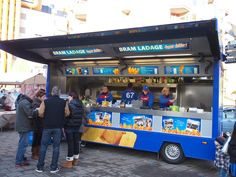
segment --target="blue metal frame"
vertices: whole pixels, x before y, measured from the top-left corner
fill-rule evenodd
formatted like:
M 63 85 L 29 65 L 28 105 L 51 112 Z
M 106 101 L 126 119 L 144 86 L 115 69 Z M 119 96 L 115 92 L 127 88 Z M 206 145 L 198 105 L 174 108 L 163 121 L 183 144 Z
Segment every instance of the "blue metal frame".
M 220 70 L 219 61 L 217 60 L 216 59 L 214 63 L 214 67 L 213 84 L 213 99 L 212 104 L 213 102 L 213 107 L 212 124 L 212 138 L 216 139 L 215 138 L 219 135 L 219 95 L 220 89 L 219 91 L 220 77 Z

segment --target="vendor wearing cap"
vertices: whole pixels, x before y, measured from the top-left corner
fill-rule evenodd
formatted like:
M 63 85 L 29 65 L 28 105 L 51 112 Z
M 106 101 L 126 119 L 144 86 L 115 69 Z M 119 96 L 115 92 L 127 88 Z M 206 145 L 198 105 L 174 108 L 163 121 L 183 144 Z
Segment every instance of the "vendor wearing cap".
M 142 93 L 140 97 L 140 101 L 141 99 L 143 103 L 143 107 L 152 108 L 154 101 L 154 96 L 150 91 L 148 87 L 149 86 L 144 85 L 143 88 Z
M 102 105 L 102 102 L 105 101 L 111 102 L 113 99 L 112 95 L 109 91 L 107 86 L 103 86 L 102 91 L 98 96 L 96 100 L 97 104 Z
M 172 106 L 176 99 L 175 97 L 174 100 L 170 93 L 170 91 L 168 87 L 164 87 L 161 92 L 162 93 L 159 98 L 159 107 L 162 108 L 168 108 L 166 107 Z
M 133 89 L 133 85 L 132 83 L 128 83 L 128 87 L 127 88 L 122 94 L 122 102 L 126 104 L 131 104 L 132 100 L 136 100 L 138 99 L 138 95 L 137 94 Z

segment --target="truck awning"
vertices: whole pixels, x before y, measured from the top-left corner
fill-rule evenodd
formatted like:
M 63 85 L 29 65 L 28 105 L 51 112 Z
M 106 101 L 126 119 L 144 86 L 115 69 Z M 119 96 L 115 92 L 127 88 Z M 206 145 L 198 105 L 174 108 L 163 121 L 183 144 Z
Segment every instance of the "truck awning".
M 188 57 L 211 57 L 215 59 L 220 59 L 220 50 L 218 38 L 217 23 L 216 19 L 200 21 L 193 22 L 181 23 L 135 28 L 125 29 L 106 31 L 55 36 L 35 38 L 22 39 L 3 41 L 0 42 L 0 49 L 1 49 L 15 56 L 28 60 L 41 63 L 48 63 L 58 61 L 64 62 L 76 60 L 81 61 L 96 60 L 100 59 L 104 60 L 137 58 L 142 57 L 164 58 L 173 57 L 177 57 L 181 58 Z

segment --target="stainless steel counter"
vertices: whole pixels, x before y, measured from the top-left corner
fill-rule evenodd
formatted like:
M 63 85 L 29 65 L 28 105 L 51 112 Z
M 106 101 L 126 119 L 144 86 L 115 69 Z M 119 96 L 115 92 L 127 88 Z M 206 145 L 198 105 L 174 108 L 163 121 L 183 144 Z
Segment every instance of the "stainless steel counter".
M 139 114 L 145 114 L 157 116 L 170 116 L 179 117 L 194 118 L 198 118 L 210 120 L 212 119 L 212 112 L 195 113 L 191 112 L 181 112 L 165 111 L 159 110 L 147 109 L 129 108 L 124 108 L 106 107 L 100 107 L 98 108 L 92 107 L 91 110 L 101 111 L 112 112 L 122 113 Z

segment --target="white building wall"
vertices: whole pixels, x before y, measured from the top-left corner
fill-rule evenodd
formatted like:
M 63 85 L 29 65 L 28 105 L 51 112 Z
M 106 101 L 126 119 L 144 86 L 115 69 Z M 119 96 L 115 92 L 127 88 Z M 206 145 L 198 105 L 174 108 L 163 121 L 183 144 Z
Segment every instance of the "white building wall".
M 36 37 L 49 36 L 66 34 L 67 32 L 67 18 L 63 17 L 55 16 L 55 15 L 42 12 L 34 10 L 24 8 L 23 7 L 21 11 L 20 28 L 20 34 L 19 38 L 27 38 Z

